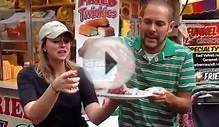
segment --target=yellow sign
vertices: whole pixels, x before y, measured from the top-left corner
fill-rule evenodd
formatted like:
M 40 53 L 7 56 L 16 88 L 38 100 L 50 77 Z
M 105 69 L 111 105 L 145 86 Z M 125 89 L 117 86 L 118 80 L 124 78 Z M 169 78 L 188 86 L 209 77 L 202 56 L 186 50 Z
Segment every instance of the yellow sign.
M 195 53 L 214 53 L 219 52 L 219 45 L 205 45 L 201 46 L 187 46 Z

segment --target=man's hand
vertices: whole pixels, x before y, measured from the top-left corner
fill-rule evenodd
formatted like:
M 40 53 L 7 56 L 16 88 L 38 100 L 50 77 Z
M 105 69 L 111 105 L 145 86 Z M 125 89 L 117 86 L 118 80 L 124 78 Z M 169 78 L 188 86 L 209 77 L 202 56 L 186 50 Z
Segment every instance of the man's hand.
M 165 104 L 166 102 L 166 97 L 167 99 L 166 94 L 168 91 L 167 90 L 161 87 L 151 87 L 153 88 L 148 88 L 152 90 L 153 96 L 151 96 L 150 95 L 149 100 L 151 103 L 160 104 Z
M 154 88 L 152 87 L 153 94 L 154 94 L 153 96 L 149 97 L 149 101 L 152 103 L 164 105 L 166 106 L 173 111 L 176 112 L 180 113 L 187 112 L 191 106 L 191 93 L 189 92 L 177 92 L 177 93 L 175 96 L 172 92 L 161 87 L 154 87 Z

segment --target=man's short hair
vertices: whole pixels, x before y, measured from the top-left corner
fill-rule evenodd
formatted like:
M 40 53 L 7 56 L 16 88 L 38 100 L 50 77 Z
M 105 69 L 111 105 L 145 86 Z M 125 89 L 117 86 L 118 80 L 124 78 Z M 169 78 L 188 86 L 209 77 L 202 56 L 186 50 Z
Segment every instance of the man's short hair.
M 170 0 L 143 0 L 141 3 L 142 7 L 141 5 L 141 9 L 139 14 L 142 18 L 144 16 L 144 12 L 147 7 L 148 4 L 152 4 L 160 6 L 164 6 L 164 7 L 168 8 L 170 16 L 169 15 L 169 19 L 171 22 L 174 18 L 174 8 Z

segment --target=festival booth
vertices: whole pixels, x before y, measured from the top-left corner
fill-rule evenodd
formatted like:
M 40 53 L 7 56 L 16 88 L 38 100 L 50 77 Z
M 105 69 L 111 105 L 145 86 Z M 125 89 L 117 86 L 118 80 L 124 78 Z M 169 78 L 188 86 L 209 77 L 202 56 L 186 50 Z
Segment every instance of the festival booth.
M 101 3 L 96 3 L 92 0 L 84 1 L 86 0 L 40 0 L 31 2 L 28 0 L 13 0 L 9 2 L 8 0 L 0 0 L 0 42 L 1 60 L 0 64 L 1 68 L 0 79 L 0 127 L 32 127 L 32 125 L 23 112 L 19 101 L 16 80 L 16 75 L 19 70 L 27 65 L 36 63 L 38 59 L 37 56 L 38 50 L 37 43 L 38 37 L 36 36 L 41 25 L 50 20 L 57 19 L 64 22 L 75 34 L 75 44 L 72 48 L 72 52 L 74 52 L 74 56 L 70 56 L 80 65 L 83 65 L 82 58 L 83 54 L 79 52 L 87 39 L 106 37 L 111 37 L 131 35 L 135 36 L 139 34 L 139 24 L 138 14 L 140 10 L 141 0 L 108 0 L 109 2 L 105 0 L 97 0 Z M 189 20 L 190 16 L 194 13 L 211 12 L 219 7 L 219 3 L 215 0 L 206 0 L 187 4 L 182 16 L 179 15 L 183 7 L 181 3 L 186 3 L 185 1 L 175 0 L 168 0 L 175 8 L 175 18 L 176 24 L 173 33 L 169 34 L 171 38 L 176 40 L 178 43 L 182 43 L 190 48 L 194 51 L 194 56 L 197 72 L 197 80 L 204 81 L 210 80 L 215 81 L 218 77 L 218 72 L 217 71 L 219 51 L 217 29 L 218 31 L 218 20 Z M 105 17 L 102 22 L 107 22 L 106 26 L 91 31 L 91 32 L 85 30 L 89 28 L 94 29 L 85 24 L 89 21 L 93 21 L 101 17 Z M 106 127 L 111 126 L 115 127 L 118 125 L 117 116 L 113 116 L 104 122 L 99 126 Z M 12 17 L 13 13 L 17 18 L 24 19 L 13 21 L 7 19 Z M 12 15 L 9 16 L 1 12 L 6 11 Z M 12 28 L 6 31 L 5 26 Z M 95 125 L 89 122 L 90 127 Z M 26 21 L 25 24 L 18 21 Z M 96 63 L 101 65 L 101 61 Z M 102 82 L 107 79 L 101 79 Z M 185 27 L 181 23 L 187 25 Z M 22 28 L 18 32 L 18 28 Z M 91 72 L 97 70 L 90 70 Z M 184 17 L 187 18 L 185 21 Z
M 218 57 L 219 49 L 218 31 L 219 23 L 218 17 L 219 1 L 217 0 L 188 0 L 186 3 L 186 0 L 184 2 L 184 7 L 182 15 L 182 22 L 184 30 L 183 32 L 184 36 L 183 40 L 183 44 L 192 50 L 193 54 L 194 62 L 195 66 L 197 86 L 196 90 L 194 90 L 192 98 L 192 109 L 189 114 L 183 115 L 182 122 L 185 127 L 203 127 L 212 126 L 212 127 L 217 125 L 217 120 L 213 119 L 217 117 L 218 107 L 218 86 L 219 72 L 218 74 L 219 66 L 219 61 Z M 210 116 L 207 118 L 204 116 Z
M 32 0 L 0 0 L 0 127 L 33 127 L 32 123 L 28 119 L 25 115 L 22 109 L 19 101 L 17 83 L 17 75 L 20 70 L 26 66 L 34 64 L 38 62 L 38 35 L 39 29 L 44 23 L 55 19 L 61 21 L 67 25 L 69 29 L 73 31 L 74 22 L 73 21 L 73 17 L 74 1 L 70 0 Z M 74 47 L 71 48 L 74 49 Z
M 218 71 L 219 65 L 219 58 L 218 60 L 219 52 L 219 35 L 218 37 L 219 22 L 218 18 L 219 0 L 197 0 L 195 1 L 187 4 L 183 12 L 183 18 L 182 23 L 186 24 L 187 30 L 187 34 L 186 38 L 184 38 L 183 44 L 189 47 L 193 52 L 194 61 L 195 65 L 196 72 L 196 76 L 198 84 L 211 83 L 218 83 L 219 75 Z

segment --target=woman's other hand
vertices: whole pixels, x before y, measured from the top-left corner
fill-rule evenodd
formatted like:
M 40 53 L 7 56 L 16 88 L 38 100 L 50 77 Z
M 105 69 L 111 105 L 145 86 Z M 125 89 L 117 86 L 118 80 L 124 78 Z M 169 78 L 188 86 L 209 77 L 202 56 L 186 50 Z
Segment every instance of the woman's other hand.
M 55 91 L 58 92 L 62 92 L 70 94 L 75 93 L 79 90 L 78 88 L 79 80 L 80 82 L 80 77 L 78 77 L 77 72 L 76 70 L 71 70 L 66 72 L 65 72 L 56 78 L 51 84 Z

